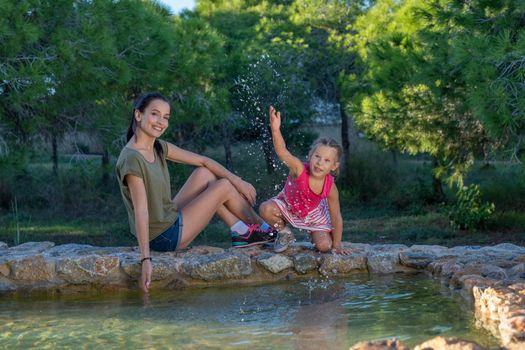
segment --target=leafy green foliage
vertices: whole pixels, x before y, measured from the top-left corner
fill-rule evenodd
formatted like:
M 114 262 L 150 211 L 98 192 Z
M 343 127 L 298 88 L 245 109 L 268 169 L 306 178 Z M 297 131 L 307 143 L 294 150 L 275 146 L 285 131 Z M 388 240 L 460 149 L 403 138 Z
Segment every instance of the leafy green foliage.
M 451 221 L 452 226 L 458 229 L 467 230 L 482 228 L 494 212 L 495 208 L 494 203 L 482 202 L 482 197 L 479 185 L 475 184 L 472 184 L 468 186 L 463 186 L 459 188 L 456 194 L 456 202 L 452 204 L 448 210 L 449 217 Z
M 382 0 L 377 2 L 367 13 L 357 19 L 354 29 L 358 32 L 353 38 L 355 52 L 359 55 L 360 75 L 349 76 L 345 85 L 345 92 L 353 98 L 348 107 L 354 112 L 356 124 L 366 132 L 368 136 L 388 149 L 397 149 L 410 154 L 427 153 L 437 159 L 439 164 L 434 173 L 440 178 L 447 174 L 451 183 L 462 183 L 463 177 L 476 155 L 480 153 L 487 142 L 485 126 L 477 120 L 465 106 L 465 87 L 458 68 L 450 59 L 449 52 L 453 50 L 449 38 L 455 35 L 457 29 L 441 19 L 439 5 L 432 2 Z

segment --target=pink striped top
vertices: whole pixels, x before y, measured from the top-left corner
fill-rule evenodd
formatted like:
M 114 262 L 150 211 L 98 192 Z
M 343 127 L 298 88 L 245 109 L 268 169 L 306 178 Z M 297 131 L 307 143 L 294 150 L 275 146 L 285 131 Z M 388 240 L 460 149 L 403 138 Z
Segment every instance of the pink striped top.
M 335 178 L 331 175 L 326 175 L 323 188 L 320 194 L 317 194 L 310 189 L 309 182 L 309 167 L 308 163 L 304 163 L 304 171 L 295 179 L 289 175 L 284 187 L 284 192 L 286 196 L 286 199 L 292 210 L 295 214 L 304 219 L 308 214 L 310 212 L 319 206 L 321 200 L 327 198 L 329 194 Z

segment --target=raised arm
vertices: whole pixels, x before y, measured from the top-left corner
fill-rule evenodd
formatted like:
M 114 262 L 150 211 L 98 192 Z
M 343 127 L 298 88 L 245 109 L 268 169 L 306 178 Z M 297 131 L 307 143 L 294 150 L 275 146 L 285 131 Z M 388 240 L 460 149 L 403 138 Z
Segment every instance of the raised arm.
M 333 228 L 332 233 L 332 250 L 334 253 L 346 255 L 351 253 L 351 250 L 342 249 L 342 241 L 343 221 L 340 209 L 339 195 L 337 187 L 334 182 L 327 199 L 329 207 L 329 211 L 332 224 Z
M 254 205 L 256 201 L 256 190 L 251 184 L 243 180 L 243 179 L 229 171 L 219 163 L 212 159 L 180 148 L 168 142 L 168 151 L 167 158 L 172 161 L 179 163 L 205 167 L 209 170 L 216 176 L 219 178 L 227 178 L 233 185 L 248 201 L 252 205 Z
M 300 159 L 291 154 L 286 148 L 286 144 L 280 130 L 281 123 L 281 119 L 280 112 L 276 111 L 274 107 L 270 105 L 269 112 L 269 119 L 273 142 L 275 151 L 280 160 L 288 167 L 292 176 L 295 177 L 299 176 L 302 172 L 304 167 Z
M 134 209 L 135 221 L 135 229 L 141 255 L 141 260 L 146 257 L 150 257 L 149 240 L 149 221 L 147 200 L 147 196 L 143 179 L 133 175 L 128 174 L 125 178 L 129 188 Z M 152 265 L 151 260 L 143 260 L 142 265 L 142 277 L 141 286 L 144 291 L 147 292 L 150 286 L 152 273 Z

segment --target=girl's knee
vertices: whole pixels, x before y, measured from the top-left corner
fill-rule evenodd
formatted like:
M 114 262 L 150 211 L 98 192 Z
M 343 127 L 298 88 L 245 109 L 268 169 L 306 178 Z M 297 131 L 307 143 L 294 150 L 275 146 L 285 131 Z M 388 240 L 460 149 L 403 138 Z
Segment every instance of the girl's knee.
M 332 248 L 332 242 L 327 240 L 322 240 L 324 241 L 317 242 L 316 241 L 315 246 L 320 252 L 327 253 L 325 252 L 330 252 Z
M 272 215 L 274 210 L 274 206 L 272 201 L 264 201 L 259 207 L 259 212 L 261 216 L 263 216 L 267 217 Z
M 324 232 L 312 232 L 312 239 L 315 243 L 315 247 L 321 252 L 325 253 L 331 251 L 332 247 L 332 238 L 330 233 Z
M 227 193 L 235 189 L 231 182 L 227 179 L 223 178 L 221 178 L 214 183 L 214 186 L 218 187 L 221 190 Z
M 208 182 L 212 182 L 218 179 L 216 177 L 209 169 L 205 168 L 207 167 L 200 166 L 193 171 L 192 175 L 193 175 L 204 181 Z

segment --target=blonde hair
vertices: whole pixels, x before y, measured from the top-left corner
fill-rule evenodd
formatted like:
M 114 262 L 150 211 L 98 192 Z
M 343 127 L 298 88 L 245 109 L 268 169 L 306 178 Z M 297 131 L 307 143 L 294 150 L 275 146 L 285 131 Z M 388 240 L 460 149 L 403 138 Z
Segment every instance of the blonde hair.
M 313 143 L 308 154 L 308 159 L 309 161 L 311 157 L 315 151 L 319 146 L 325 146 L 330 147 L 336 150 L 336 158 L 337 156 L 336 162 L 339 164 L 343 153 L 343 149 L 342 148 L 336 140 L 332 138 L 320 138 Z M 338 176 L 339 174 L 339 166 L 337 169 L 331 172 L 333 176 Z

